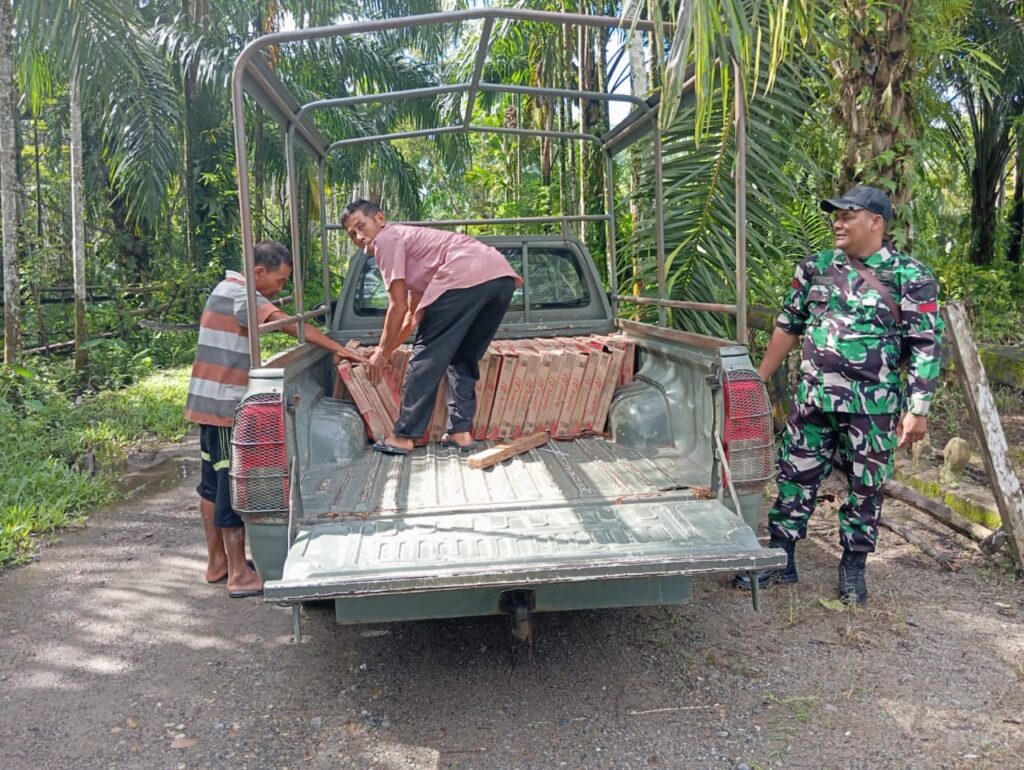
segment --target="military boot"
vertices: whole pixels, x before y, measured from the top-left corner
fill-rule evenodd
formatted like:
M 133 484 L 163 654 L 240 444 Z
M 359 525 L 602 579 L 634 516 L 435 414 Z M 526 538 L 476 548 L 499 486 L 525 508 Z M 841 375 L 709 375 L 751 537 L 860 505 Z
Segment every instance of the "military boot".
M 847 604 L 856 604 L 861 607 L 866 603 L 868 596 L 865 575 L 867 553 L 844 550 L 839 567 L 839 580 L 838 587 L 840 599 Z
M 759 588 L 764 588 L 776 583 L 782 583 L 786 584 L 798 582 L 798 575 L 795 563 L 795 541 L 788 539 L 777 539 L 772 537 L 769 542 L 768 548 L 776 548 L 784 550 L 787 555 L 787 563 L 784 568 L 759 571 L 756 576 Z M 744 590 L 751 590 L 751 581 L 748 572 L 743 572 L 736 575 L 734 579 L 734 586 Z

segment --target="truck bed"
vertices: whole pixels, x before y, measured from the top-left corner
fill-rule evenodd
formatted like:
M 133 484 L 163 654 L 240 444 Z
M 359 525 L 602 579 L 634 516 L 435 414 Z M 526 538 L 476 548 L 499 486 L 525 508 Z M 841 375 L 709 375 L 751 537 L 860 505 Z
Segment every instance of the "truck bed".
M 353 463 L 339 466 L 314 466 L 301 479 L 304 521 L 399 516 L 481 511 L 540 510 L 544 508 L 607 503 L 654 501 L 664 497 L 690 499 L 701 496 L 709 482 L 707 471 L 684 459 L 675 448 L 627 448 L 598 436 L 566 442 L 554 441 L 485 470 L 469 469 L 465 454 L 432 443 L 405 456 L 386 455 L 368 450 Z M 491 444 L 481 442 L 480 450 Z
M 708 495 L 706 473 L 681 458 L 675 449 L 632 449 L 598 437 L 552 443 L 485 470 L 473 470 L 455 449 L 429 445 L 402 457 L 368 451 L 354 463 L 311 471 L 301 480 L 303 509 L 280 579 L 264 583 L 266 598 L 286 602 L 335 599 L 338 622 L 351 623 L 502 613 L 502 597 L 510 590 L 529 590 L 532 611 L 679 602 L 690 598 L 690 577 L 702 573 L 766 568 L 781 563 L 778 553 L 764 550 L 742 518 Z

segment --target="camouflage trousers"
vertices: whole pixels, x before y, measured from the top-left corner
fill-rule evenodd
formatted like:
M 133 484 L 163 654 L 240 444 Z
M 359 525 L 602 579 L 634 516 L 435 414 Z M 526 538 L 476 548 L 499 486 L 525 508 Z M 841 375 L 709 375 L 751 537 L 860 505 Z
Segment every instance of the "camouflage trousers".
M 818 407 L 797 403 L 789 416 L 778 459 L 778 496 L 768 515 L 770 535 L 778 539 L 800 540 L 806 537 L 807 522 L 814 510 L 819 486 L 835 467 L 843 471 L 848 478 L 848 495 L 839 510 L 840 540 L 845 550 L 874 552 L 883 497 L 882 487 L 892 474 L 893 454 L 897 441 L 895 433 L 899 416 L 894 414 L 877 415 L 822 412 Z

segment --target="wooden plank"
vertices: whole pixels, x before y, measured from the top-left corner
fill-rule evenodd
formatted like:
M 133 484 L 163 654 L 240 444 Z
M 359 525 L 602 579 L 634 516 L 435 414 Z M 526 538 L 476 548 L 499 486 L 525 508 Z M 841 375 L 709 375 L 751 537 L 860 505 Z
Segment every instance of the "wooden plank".
M 470 468 L 477 469 L 486 468 L 504 460 L 548 443 L 549 434 L 543 431 L 539 431 L 506 443 L 499 444 L 486 450 L 475 453 L 468 458 L 467 463 Z
M 612 399 L 615 391 L 619 385 L 623 362 L 626 352 L 625 348 L 617 348 L 613 347 L 611 352 L 612 360 L 604 387 L 600 397 L 594 419 L 593 430 L 600 433 L 604 432 Z
M 616 359 L 611 353 L 604 350 L 591 350 L 591 358 L 595 359 L 594 374 L 587 396 L 587 402 L 582 412 L 581 423 L 581 432 L 588 432 L 599 431 L 604 425 L 597 426 L 596 422 L 600 413 L 603 396 L 607 385 L 611 384 L 612 375 L 611 368 L 613 363 L 617 360 L 621 363 L 620 359 Z
M 375 440 L 382 439 L 384 435 L 384 423 L 364 390 L 360 381 L 355 377 L 352 366 L 347 362 L 342 362 L 337 367 L 339 375 L 351 394 L 366 424 L 370 437 Z
M 737 345 L 733 341 L 672 329 L 660 327 L 645 323 L 626 320 L 620 318 L 615 321 L 616 326 L 632 335 L 686 344 L 705 349 L 716 349 Z
M 397 419 L 400 405 L 400 398 L 398 386 L 395 383 L 392 372 L 385 368 L 380 372 L 380 376 L 376 383 L 370 383 L 375 389 L 377 395 L 388 417 L 389 422 L 393 425 Z
M 519 364 L 517 353 L 506 348 L 502 353 L 502 366 L 495 390 L 494 400 L 485 437 L 489 440 L 497 440 L 500 436 L 500 430 L 505 410 L 507 406 L 515 372 Z
M 975 344 L 966 312 L 961 303 L 949 303 L 943 307 L 943 315 L 946 321 L 946 337 L 952 349 L 958 376 L 971 420 L 981 447 L 981 452 L 1002 522 L 1002 529 L 1007 531 L 1009 544 L 1019 571 L 1024 569 L 1024 493 L 1011 461 L 1006 440 L 984 368 Z
M 560 395 L 565 392 L 568 384 L 568 375 L 565 368 L 565 362 L 567 358 L 562 351 L 550 347 L 545 351 L 550 360 L 550 370 L 535 425 L 536 429 L 554 433 L 556 429 L 557 418 L 561 402 Z M 562 381 L 563 372 L 565 375 L 565 381 L 563 385 Z
M 620 371 L 618 375 L 617 384 L 619 386 L 627 385 L 634 381 L 635 371 L 636 343 L 621 334 L 607 335 L 607 343 L 610 348 L 623 350 L 623 354 Z
M 506 398 L 501 420 L 499 425 L 498 438 L 513 438 L 519 403 L 528 364 L 527 353 L 517 349 L 515 353 L 517 360 L 512 370 L 512 379 Z
M 482 398 L 478 402 L 478 407 L 473 430 L 473 439 L 480 440 L 486 436 L 498 381 L 503 363 L 503 357 L 491 346 L 484 355 L 490 360 L 487 366 L 487 377 L 483 381 Z
M 981 542 L 992 535 L 991 530 L 964 517 L 945 504 L 927 497 L 911 487 L 889 479 L 883 487 L 885 494 L 910 505 L 976 542 Z
M 395 379 L 398 385 L 400 393 L 404 383 L 405 375 L 411 353 L 411 349 L 407 346 L 401 346 L 396 352 Z
M 909 543 L 915 546 L 946 569 L 952 571 L 959 571 L 959 566 L 953 558 L 940 552 L 922 536 L 906 525 L 883 517 L 878 519 L 878 525 L 888 529 L 901 537 Z
M 580 436 L 584 429 L 584 418 L 590 398 L 596 372 L 601 364 L 599 354 L 591 349 L 589 345 L 577 343 L 586 360 L 586 365 L 580 384 L 576 401 L 569 420 L 569 435 L 575 437 Z
M 506 433 L 506 437 L 515 439 L 523 436 L 526 432 L 524 428 L 530 403 L 536 389 L 539 368 L 542 355 L 529 345 L 523 345 L 523 351 L 520 356 L 524 363 L 523 367 L 522 385 L 510 425 L 510 430 Z
M 481 406 L 484 400 L 484 391 L 491 359 L 486 350 L 478 364 L 478 378 L 475 387 L 475 410 L 472 424 L 469 432 L 472 437 L 475 433 L 480 421 Z
M 435 399 L 435 405 L 425 438 L 430 441 L 439 442 L 446 431 L 448 414 L 446 382 L 444 377 L 438 387 L 437 393 Z
M 523 434 L 528 435 L 536 432 L 538 423 L 541 413 L 541 409 L 551 372 L 552 357 L 551 352 L 540 347 L 536 354 L 538 359 L 536 371 L 534 375 L 532 391 L 523 425 Z
M 580 389 L 589 357 L 577 349 L 567 348 L 564 353 L 567 360 L 565 365 L 566 381 L 566 388 L 559 392 L 564 396 L 557 419 L 555 437 L 571 438 L 578 434 L 573 434 L 572 418 L 574 409 L 580 395 Z
M 385 400 L 381 395 L 376 385 L 371 381 L 368 368 L 362 365 L 352 366 L 352 380 L 361 387 L 365 398 L 370 405 L 370 409 L 379 417 L 379 430 L 376 437 L 382 439 L 392 432 L 394 421 L 385 404 Z

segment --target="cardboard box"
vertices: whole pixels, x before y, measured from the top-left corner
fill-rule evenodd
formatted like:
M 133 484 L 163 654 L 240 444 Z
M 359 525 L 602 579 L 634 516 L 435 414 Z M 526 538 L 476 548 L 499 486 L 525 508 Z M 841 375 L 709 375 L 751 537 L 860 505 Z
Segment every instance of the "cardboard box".
M 523 423 L 523 435 L 528 435 L 536 432 L 541 413 L 541 409 L 550 375 L 553 356 L 549 350 L 539 349 L 534 354 L 537 359 L 535 372 L 527 377 L 527 382 L 531 382 L 530 396 Z
M 523 389 L 517 406 L 516 415 L 513 421 L 513 431 L 510 437 L 514 439 L 535 431 L 526 431 L 526 425 L 532 401 L 536 396 L 543 354 L 533 346 L 528 346 L 526 354 L 527 363 L 523 381 Z M 544 383 L 540 381 L 540 387 L 543 388 Z
M 356 376 L 354 367 L 349 362 L 342 362 L 337 368 L 340 376 L 351 394 L 366 424 L 371 439 L 376 440 L 382 439 L 386 432 L 386 428 L 377 408 L 365 391 L 360 378 Z
M 481 359 L 476 387 L 477 407 L 471 431 L 474 439 L 514 439 L 542 430 L 560 438 L 571 438 L 605 429 L 610 404 L 617 386 L 633 381 L 636 344 L 618 334 L 609 335 L 493 341 Z M 412 348 L 404 344 L 392 353 L 377 385 L 370 382 L 365 367 L 347 362 L 339 367 L 339 385 L 335 392 L 351 396 L 362 414 L 371 438 L 379 439 L 392 430 L 401 408 L 401 394 Z M 448 418 L 445 381 L 441 382 L 424 440 L 439 440 L 446 430 Z M 359 343 L 352 339 L 347 347 L 361 351 Z
M 486 436 L 498 381 L 503 363 L 503 357 L 496 350 L 489 348 L 485 355 L 486 363 L 486 378 L 480 378 L 483 384 L 482 395 L 478 400 L 477 411 L 474 422 L 473 435 L 474 439 L 481 440 Z
M 499 425 L 498 438 L 511 438 L 515 428 L 515 424 L 527 366 L 529 353 L 521 348 L 516 348 L 515 353 L 517 360 L 512 370 L 512 378 Z M 521 432 L 521 422 L 519 426 Z
M 578 395 L 569 419 L 569 435 L 577 438 L 583 431 L 583 421 L 590 396 L 595 374 L 600 362 L 597 353 L 586 344 L 580 344 L 581 353 L 585 358 L 586 364 L 578 391 Z
M 568 375 L 566 375 L 565 385 L 562 387 L 562 375 L 565 370 L 565 363 L 568 359 L 562 350 L 549 349 L 545 353 L 550 361 L 550 367 L 535 428 L 554 434 L 557 426 L 557 419 L 561 404 L 561 393 L 564 393 L 568 385 Z
M 589 357 L 581 350 L 575 347 L 565 349 L 564 355 L 567 359 L 562 380 L 565 384 L 559 394 L 564 396 L 557 419 L 556 429 L 554 435 L 560 438 L 572 438 L 579 434 L 574 430 L 573 415 L 576 404 L 579 399 L 582 382 L 587 368 Z

